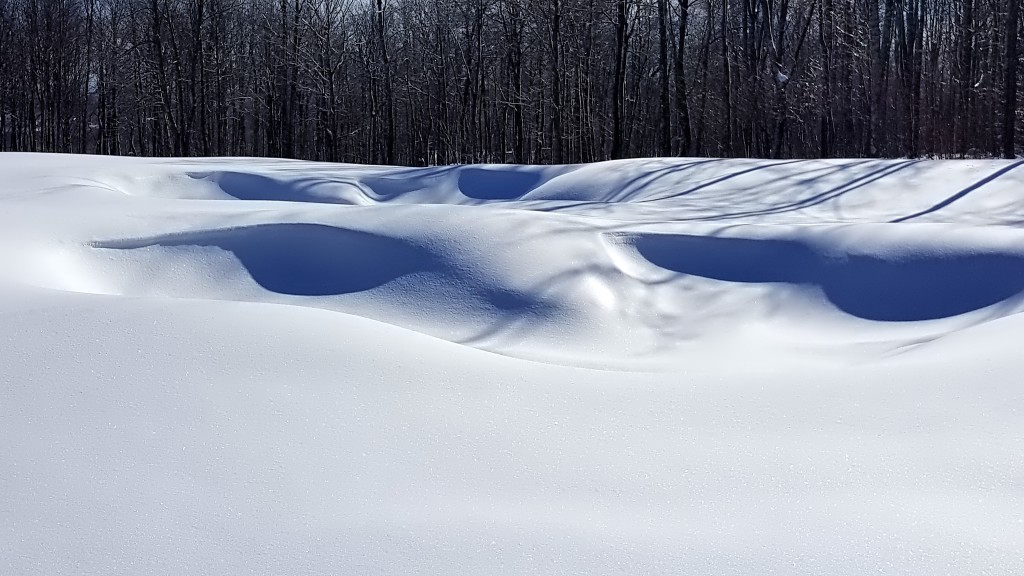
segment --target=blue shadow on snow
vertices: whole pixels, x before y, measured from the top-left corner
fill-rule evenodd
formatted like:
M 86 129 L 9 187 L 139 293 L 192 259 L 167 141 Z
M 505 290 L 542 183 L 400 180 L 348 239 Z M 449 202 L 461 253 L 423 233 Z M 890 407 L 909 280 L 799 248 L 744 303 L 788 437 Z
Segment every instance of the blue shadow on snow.
M 634 246 L 642 256 L 657 266 L 680 273 L 724 281 L 746 283 L 782 283 L 819 286 L 833 305 L 851 315 L 876 321 L 915 321 L 951 317 L 999 303 L 1024 291 L 1024 256 L 1004 253 L 906 254 L 891 259 L 875 255 L 851 254 L 835 257 L 820 252 L 804 242 L 792 240 L 752 239 L 650 234 L 636 237 Z

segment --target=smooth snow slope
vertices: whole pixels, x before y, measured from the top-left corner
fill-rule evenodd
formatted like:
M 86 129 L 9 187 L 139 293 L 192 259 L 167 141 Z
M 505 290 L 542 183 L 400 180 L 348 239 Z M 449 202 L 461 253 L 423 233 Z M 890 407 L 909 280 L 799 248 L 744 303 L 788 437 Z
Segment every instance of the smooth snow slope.
M 168 160 L 0 153 L 0 574 L 29 574 L 1008 574 L 1024 573 L 1024 355 L 1024 166 L 1019 162 L 667 160 L 638 160 L 565 167 L 463 166 L 411 169 L 248 159 Z

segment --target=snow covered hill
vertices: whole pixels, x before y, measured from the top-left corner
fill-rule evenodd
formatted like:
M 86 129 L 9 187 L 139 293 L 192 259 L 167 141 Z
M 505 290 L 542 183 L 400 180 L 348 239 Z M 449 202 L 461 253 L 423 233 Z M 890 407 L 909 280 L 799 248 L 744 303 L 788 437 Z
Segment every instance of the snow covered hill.
M 1024 574 L 1024 226 L 1024 163 L 999 161 L 655 159 L 556 167 L 458 166 L 411 169 L 260 159 L 144 159 L 0 153 L 0 564 L 1 574 L 921 574 Z

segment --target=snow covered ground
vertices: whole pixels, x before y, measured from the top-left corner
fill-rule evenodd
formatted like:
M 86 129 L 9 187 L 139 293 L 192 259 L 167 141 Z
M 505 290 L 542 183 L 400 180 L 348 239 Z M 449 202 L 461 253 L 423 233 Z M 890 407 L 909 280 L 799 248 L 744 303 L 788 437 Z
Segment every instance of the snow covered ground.
M 881 161 L 639 160 L 566 167 L 466 166 L 407 169 L 256 159 L 137 159 L 0 153 L 0 574 L 446 574 L 939 575 L 1024 573 L 1024 202 L 1024 164 L 1000 161 Z

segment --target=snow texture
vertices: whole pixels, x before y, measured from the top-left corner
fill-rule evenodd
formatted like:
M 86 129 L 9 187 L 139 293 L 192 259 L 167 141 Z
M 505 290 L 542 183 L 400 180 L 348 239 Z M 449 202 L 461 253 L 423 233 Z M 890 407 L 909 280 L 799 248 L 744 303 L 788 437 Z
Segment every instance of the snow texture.
M 652 159 L 551 167 L 483 165 L 411 169 L 260 159 L 141 159 L 0 153 L 0 574 L 394 574 L 1007 575 L 1024 573 L 1024 354 L 1024 162 L 997 161 Z

